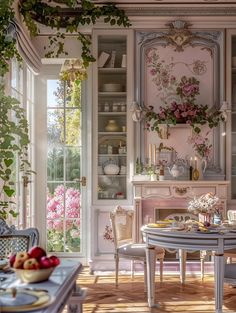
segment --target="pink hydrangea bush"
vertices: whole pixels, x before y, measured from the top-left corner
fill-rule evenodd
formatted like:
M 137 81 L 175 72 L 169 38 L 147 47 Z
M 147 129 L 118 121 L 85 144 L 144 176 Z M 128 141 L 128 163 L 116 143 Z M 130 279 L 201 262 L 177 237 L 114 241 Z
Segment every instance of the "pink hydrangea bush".
M 80 210 L 81 206 L 80 195 L 80 191 L 74 188 L 70 188 L 66 189 L 63 185 L 58 185 L 55 189 L 53 195 L 48 192 L 47 197 L 47 225 L 48 247 L 48 251 L 70 251 L 71 247 L 79 251 L 80 247 Z

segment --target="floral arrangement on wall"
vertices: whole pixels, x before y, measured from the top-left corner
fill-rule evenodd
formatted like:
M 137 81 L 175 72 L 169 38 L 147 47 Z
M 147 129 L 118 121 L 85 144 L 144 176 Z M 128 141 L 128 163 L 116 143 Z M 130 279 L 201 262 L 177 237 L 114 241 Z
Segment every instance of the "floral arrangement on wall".
M 200 93 L 199 86 L 199 81 L 194 77 L 189 77 L 183 76 L 177 84 L 175 89 L 176 95 L 180 97 L 181 102 L 172 101 L 169 105 L 164 106 L 160 106 L 159 112 L 155 112 L 153 107 L 149 106 L 146 110 L 145 118 L 146 122 L 146 129 L 150 131 L 156 131 L 160 134 L 160 124 L 170 124 L 185 123 L 190 125 L 197 134 L 201 132 L 201 129 L 199 125 L 203 125 L 207 124 L 209 128 L 216 127 L 219 123 L 219 122 L 224 120 L 222 113 L 218 110 L 209 110 L 208 105 L 196 104 L 196 96 Z
M 47 198 L 47 224 L 48 250 L 51 251 L 59 251 L 63 252 L 66 248 L 67 251 L 80 251 L 80 191 L 74 188 L 70 188 L 66 189 L 63 185 L 58 185 L 53 193 L 48 193 Z M 66 218 L 65 225 L 63 220 L 64 216 Z M 65 244 L 64 241 L 64 230 L 65 232 Z

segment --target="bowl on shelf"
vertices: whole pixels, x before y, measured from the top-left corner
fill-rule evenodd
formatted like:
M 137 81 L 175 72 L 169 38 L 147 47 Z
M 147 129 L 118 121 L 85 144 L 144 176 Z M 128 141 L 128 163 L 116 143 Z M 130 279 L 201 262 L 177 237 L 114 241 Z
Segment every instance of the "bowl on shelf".
M 120 167 L 118 165 L 114 164 L 108 164 L 106 165 L 105 165 L 103 170 L 106 175 L 118 175 L 120 171 Z
M 53 271 L 54 271 L 55 267 L 51 267 L 49 268 L 33 270 L 35 269 L 20 269 L 12 268 L 14 271 L 18 279 L 25 283 L 34 283 L 43 281 L 48 280 Z
M 122 86 L 121 84 L 113 83 L 106 83 L 108 84 L 103 84 L 101 90 L 104 92 L 121 92 L 122 90 Z

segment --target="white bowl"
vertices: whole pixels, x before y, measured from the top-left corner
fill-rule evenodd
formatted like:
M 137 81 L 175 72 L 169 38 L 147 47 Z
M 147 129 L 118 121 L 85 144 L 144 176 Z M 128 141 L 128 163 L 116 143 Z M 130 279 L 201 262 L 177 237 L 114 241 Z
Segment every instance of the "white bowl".
M 122 86 L 121 84 L 109 83 L 107 84 L 103 84 L 102 87 L 102 91 L 105 92 L 121 92 L 122 90 Z
M 120 170 L 120 167 L 118 165 L 114 164 L 109 164 L 105 166 L 104 169 L 104 173 L 107 175 L 118 175 Z

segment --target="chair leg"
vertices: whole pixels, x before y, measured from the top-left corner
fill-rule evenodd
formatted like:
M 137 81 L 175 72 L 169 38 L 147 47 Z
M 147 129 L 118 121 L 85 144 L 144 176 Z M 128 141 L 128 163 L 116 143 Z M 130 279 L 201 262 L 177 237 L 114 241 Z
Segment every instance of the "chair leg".
M 231 264 L 232 262 L 232 258 L 231 257 L 227 257 L 227 261 L 226 262 L 227 264 Z
M 119 257 L 116 253 L 115 258 L 115 278 L 116 288 L 118 285 L 118 278 L 119 264 Z
M 159 260 L 160 274 L 160 282 L 164 281 L 163 280 L 163 260 L 165 259 L 161 258 Z
M 134 276 L 134 260 L 131 260 L 131 277 L 133 280 Z
M 147 292 L 147 264 L 145 260 L 144 263 L 144 291 Z
M 205 256 L 203 255 L 201 255 L 200 260 L 200 264 L 201 276 L 201 280 L 204 280 L 204 262 Z

